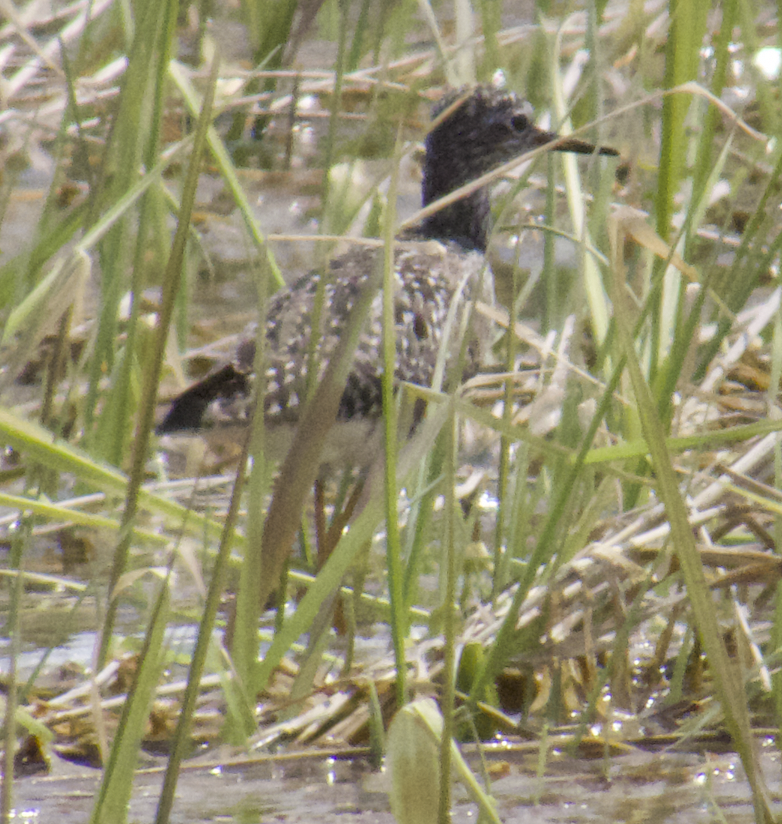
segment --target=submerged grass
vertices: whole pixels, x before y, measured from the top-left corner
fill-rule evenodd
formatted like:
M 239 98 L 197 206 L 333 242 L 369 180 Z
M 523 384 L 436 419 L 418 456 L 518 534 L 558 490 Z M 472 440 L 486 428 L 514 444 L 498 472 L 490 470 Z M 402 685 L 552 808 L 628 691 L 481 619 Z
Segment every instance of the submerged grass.
M 469 704 L 474 710 L 503 680 L 525 696 L 512 708 L 539 737 L 542 769 L 557 726 L 577 717 L 571 744 L 584 747 L 586 725 L 605 724 L 605 751 L 611 740 L 610 708 L 636 713 L 686 697 L 715 696 L 754 793 L 757 821 L 771 820 L 752 737 L 761 718 L 782 729 L 782 687 L 773 656 L 780 632 L 778 537 L 782 534 L 778 394 L 782 357 L 777 266 L 780 155 L 737 129 L 687 83 L 700 76 L 717 97 L 729 86 L 730 26 L 753 26 L 736 3 L 722 4 L 723 26 L 714 40 L 713 72 L 701 55 L 709 4 L 677 2 L 667 39 L 639 25 L 630 8 L 612 11 L 629 41 L 615 38 L 594 7 L 583 17 L 503 30 L 492 4 L 455 4 L 454 39 L 440 30 L 436 6 L 400 4 L 374 19 L 368 8 L 333 1 L 318 12 L 324 31 L 337 26 L 338 64 L 331 78 L 223 68 L 218 82 L 174 61 L 176 3 L 134 7 L 94 3 L 90 24 L 73 12 L 84 37 L 81 51 L 35 123 L 10 109 L 0 116 L 6 134 L 0 200 L 13 206 L 19 188 L 14 168 L 34 144 L 52 148 L 53 180 L 40 225 L 0 269 L 3 363 L 0 437 L 28 470 L 25 486 L 10 472 L 0 503 L 13 511 L 3 525 L 12 531 L 7 630 L 19 650 L 21 606 L 43 527 L 57 526 L 113 535 L 108 577 L 93 582 L 99 614 L 97 670 L 112 656 L 119 605 L 135 603 L 148 627 L 136 684 L 113 739 L 94 820 L 124 818 L 134 762 L 159 668 L 178 575 L 209 586 L 196 597 L 202 619 L 157 818 L 170 815 L 179 764 L 190 750 L 192 715 L 215 644 L 212 631 L 228 579 L 236 595 L 236 625 L 221 670 L 226 739 L 251 739 L 256 723 L 279 743 L 268 713 L 311 710 L 321 688 L 348 696 L 347 709 L 285 728 L 298 743 L 324 732 L 360 741 L 418 692 L 438 692 L 445 719 L 438 739 L 441 776 L 451 776 L 451 732 L 471 727 L 456 720 L 455 672 L 461 643 L 480 646 Z M 545 268 L 522 280 L 537 223 L 519 218 L 518 198 L 507 198 L 502 220 L 516 235 L 511 251 L 498 235 L 494 270 L 513 310 L 476 306 L 497 321 L 496 359 L 503 371 L 448 393 L 444 374 L 433 389 L 406 388 L 400 400 L 385 387 L 388 463 L 367 480 L 359 512 L 317 574 L 291 557 L 330 409 L 336 408 L 370 293 L 364 295 L 322 382 L 314 387 L 305 430 L 282 468 L 265 523 L 262 510 L 268 475 L 256 433 L 248 495 L 238 474 L 228 514 L 195 512 L 144 487 L 151 468 L 146 456 L 160 371 L 181 368 L 168 324 L 195 311 L 192 288 L 177 294 L 176 282 L 196 279 L 191 238 L 221 221 L 194 204 L 196 183 L 220 183 L 244 233 L 261 301 L 284 281 L 270 239 L 247 190 L 253 173 L 236 162 L 249 154 L 235 113 L 225 142 L 199 98 L 215 89 L 218 110 L 237 112 L 237 95 L 263 87 L 244 104 L 257 107 L 256 136 L 274 147 L 274 127 L 286 122 L 285 155 L 315 114 L 290 115 L 290 102 L 318 98 L 328 119 L 321 192 L 329 186 L 328 170 L 358 146 L 369 152 L 388 115 L 404 138 L 423 134 L 423 96 L 436 97 L 441 83 L 485 79 L 501 68 L 510 87 L 553 101 L 555 126 L 563 131 L 630 103 L 648 101 L 618 122 L 600 122 L 598 137 L 631 161 L 621 190 L 610 162 L 563 157 L 564 197 L 551 174 L 546 200 L 546 253 L 531 252 Z M 370 549 L 368 565 L 379 565 L 378 534 L 384 523 L 385 565 L 357 604 L 355 623 L 366 626 L 365 604 L 390 627 L 393 653 L 340 679 L 330 629 L 332 606 L 349 569 Z M 304 4 L 286 3 L 260 29 L 263 9 L 244 4 L 257 64 L 296 65 L 295 36 L 310 25 Z M 375 205 L 395 195 L 403 141 L 398 139 L 390 176 L 362 200 L 368 227 L 385 226 L 386 272 L 376 272 L 375 289 L 388 278 L 396 221 L 393 201 L 380 219 Z M 261 610 L 281 579 L 305 588 L 290 615 L 279 615 L 272 638 L 257 625 Z M 484 439 L 485 465 L 462 472 L 451 442 L 455 432 Z M 394 440 L 413 398 L 427 398 L 430 412 L 409 443 Z M 609 200 L 654 211 L 654 220 L 625 212 L 611 256 Z M 128 572 L 147 565 L 171 570 L 152 599 Z M 12 665 L 6 717 L 5 777 L 12 775 L 15 670 Z M 37 71 L 29 61 L 4 80 L 13 101 Z M 433 30 L 431 51 L 404 45 L 422 21 Z M 369 112 L 365 143 L 355 142 L 348 127 L 356 109 Z M 16 396 L 24 369 L 38 382 L 32 402 Z M 665 87 L 659 147 L 653 87 Z M 735 226 L 729 258 L 712 234 Z M 752 123 L 770 133 L 772 112 L 762 104 Z M 394 339 L 387 335 L 383 357 L 390 384 Z M 412 640 L 427 616 L 431 639 L 420 647 Z M 443 781 L 439 818 L 446 820 L 452 796 Z M 1 812 L 10 817 L 12 781 L 5 780 Z M 425 661 L 430 680 L 418 683 L 412 661 Z M 118 56 L 128 57 L 121 81 L 110 70 Z M 519 728 L 498 710 L 495 719 L 506 732 Z M 479 11 L 485 40 L 469 37 Z M 171 254 L 170 208 L 179 221 Z M 210 167 L 201 170 L 200 145 L 210 151 Z M 54 353 L 37 354 L 56 332 Z M 0 27 L 0 41 L 14 37 L 8 22 Z M 655 648 L 645 660 L 639 637 Z M 770 640 L 757 627 L 771 618 Z M 453 318 L 453 335 L 470 319 Z M 387 299 L 385 330 L 394 328 Z M 161 282 L 159 300 L 145 290 Z M 565 245 L 575 262 L 561 263 Z M 295 645 L 309 633 L 306 653 Z M 701 643 L 709 668 L 700 670 Z

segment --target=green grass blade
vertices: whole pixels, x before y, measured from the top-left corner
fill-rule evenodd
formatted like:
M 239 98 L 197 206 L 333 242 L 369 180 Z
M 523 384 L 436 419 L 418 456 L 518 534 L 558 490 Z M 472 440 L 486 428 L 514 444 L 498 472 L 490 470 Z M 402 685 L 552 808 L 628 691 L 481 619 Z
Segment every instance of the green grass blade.
M 243 448 L 229 508 L 205 603 L 197 640 L 188 675 L 188 681 L 182 704 L 156 813 L 155 824 L 167 824 L 172 810 L 181 763 L 191 750 L 190 732 L 192 720 L 200 690 L 200 684 L 212 639 L 213 630 L 225 583 L 225 579 L 233 541 L 243 485 L 244 473 L 249 451 L 249 436 Z
M 120 824 L 126 820 L 132 791 L 140 743 L 146 727 L 150 708 L 162 669 L 162 651 L 168 617 L 169 599 L 169 575 L 161 583 L 161 589 L 157 599 L 139 658 L 139 665 L 118 726 L 91 818 L 91 824 Z
M 657 210 L 656 221 L 658 234 L 666 241 L 669 237 L 674 201 L 684 166 L 687 142 L 685 134 L 685 120 L 690 104 L 690 95 L 672 94 L 663 97 L 662 136 L 656 205 Z M 705 31 L 707 16 L 711 4 L 700 0 L 670 0 L 668 5 L 671 24 L 666 46 L 665 79 L 665 88 L 672 89 L 684 83 L 697 79 L 699 57 Z
M 274 494 L 265 523 L 262 548 L 262 584 L 258 599 L 264 604 L 276 586 L 289 555 L 300 522 L 305 500 L 317 477 L 322 449 L 331 428 L 336 420 L 340 402 L 359 340 L 382 277 L 382 270 L 372 272 L 351 311 L 344 330 L 319 383 L 299 422 L 295 438 L 280 468 Z
M 455 495 L 456 477 L 455 454 L 455 417 L 451 414 L 443 432 L 442 441 L 445 453 L 444 467 L 445 507 L 442 563 L 445 567 L 445 588 L 443 602 L 443 682 L 441 694 L 442 725 L 440 730 L 439 771 L 441 776 L 438 815 L 439 824 L 449 824 L 451 813 L 452 783 L 452 752 L 454 748 L 455 724 L 456 635 L 457 615 L 456 590 L 459 567 L 455 537 L 455 523 L 457 502 Z
M 608 333 L 611 308 L 603 286 L 601 275 L 594 256 L 590 254 L 582 255 L 584 275 L 584 286 L 589 307 L 592 330 L 599 345 L 604 341 Z M 592 246 L 585 218 L 586 214 L 585 197 L 581 183 L 577 155 L 563 152 L 561 159 L 564 172 L 566 191 L 571 221 L 573 225 L 575 236 L 585 249 Z M 568 118 L 561 73 L 559 69 L 560 42 L 562 35 L 561 29 L 556 39 L 556 47 L 551 50 L 554 62 L 551 73 L 553 79 L 554 103 L 559 133 L 563 135 L 570 134 L 572 129 Z M 606 163 L 603 158 L 594 158 L 597 162 Z
M 148 360 L 135 435 L 132 462 L 122 522 L 121 536 L 114 553 L 109 589 L 113 590 L 126 567 L 133 525 L 139 506 L 141 486 L 145 475 L 149 439 L 153 426 L 157 390 L 181 273 L 190 220 L 200 173 L 201 160 L 211 119 L 211 111 L 214 92 L 218 77 L 219 60 L 215 59 L 197 127 L 193 151 L 184 186 L 178 225 L 164 278 L 163 293 L 154 343 Z M 111 600 L 102 629 L 98 659 L 100 668 L 104 665 L 108 653 L 118 602 Z
M 248 199 L 242 187 L 229 154 L 215 129 L 210 127 L 207 135 L 209 147 L 213 157 L 239 210 L 251 239 L 257 248 L 265 257 L 274 284 L 279 288 L 284 287 L 285 282 L 271 250 L 256 220 Z M 182 95 L 190 113 L 195 116 L 199 111 L 199 97 L 192 85 L 185 70 L 175 59 L 169 63 L 169 75 Z
M 2 759 L 3 779 L 0 785 L 0 819 L 6 824 L 13 819 L 13 790 L 17 744 L 18 681 L 17 664 L 22 647 L 21 640 L 21 618 L 24 577 L 21 573 L 24 554 L 30 540 L 32 523 L 30 517 L 21 513 L 20 527 L 12 542 L 9 563 L 11 569 L 16 572 L 16 578 L 10 582 L 11 590 L 7 623 L 5 631 L 10 641 L 10 651 L 9 684 L 5 701 L 3 724 L 3 735 L 4 751 Z
M 71 473 L 83 483 L 110 494 L 127 495 L 127 477 L 116 469 L 104 465 L 94 460 L 82 450 L 71 446 L 36 423 L 21 419 L 0 405 L 0 440 L 34 461 L 60 473 Z M 221 524 L 198 513 L 193 512 L 173 501 L 142 489 L 139 493 L 139 503 L 145 510 L 159 514 L 165 518 L 172 529 L 179 529 L 184 525 L 195 534 L 219 537 L 223 528 Z
M 353 522 L 350 529 L 341 539 L 298 606 L 295 613 L 275 636 L 274 640 L 259 666 L 254 687 L 255 692 L 263 691 L 276 667 L 293 644 L 303 633 L 307 632 L 318 614 L 321 606 L 340 583 L 359 552 L 371 538 L 384 515 L 384 489 L 376 474 L 369 478 L 364 494 L 367 503 Z M 397 482 L 401 483 L 432 446 L 450 411 L 450 406 L 446 404 L 432 412 L 400 454 Z
M 392 810 L 399 824 L 424 824 L 433 820 L 433 813 L 437 806 L 431 802 L 436 798 L 441 778 L 437 762 L 437 750 L 443 739 L 443 718 L 434 701 L 428 697 L 409 703 L 396 714 L 389 731 L 388 756 L 392 787 L 390 794 Z M 493 800 L 486 794 L 461 754 L 455 742 L 451 741 L 450 746 L 455 775 L 461 780 L 471 798 L 479 807 L 481 821 L 501 824 Z
M 248 482 L 247 547 L 243 555 L 236 597 L 236 615 L 231 654 L 239 681 L 247 691 L 252 683 L 258 654 L 259 642 L 258 628 L 261 612 L 265 607 L 258 594 L 262 587 L 263 566 L 261 553 L 252 549 L 262 546 L 266 495 L 270 481 L 270 470 L 265 453 L 266 431 L 264 415 L 253 415 L 250 445 L 251 466 Z M 261 398 L 265 396 L 266 386 L 266 328 L 265 318 L 267 287 L 267 270 L 261 262 L 262 271 L 258 279 L 258 298 L 260 307 L 254 364 L 256 397 Z
M 394 252 L 395 248 L 394 236 L 396 220 L 396 203 L 399 164 L 402 144 L 401 132 L 397 132 L 394 171 L 391 178 L 385 224 L 385 244 L 383 260 L 383 314 L 382 318 L 383 328 L 382 353 L 383 359 L 382 392 L 385 453 L 386 556 L 389 592 L 392 610 L 392 620 L 391 629 L 397 674 L 396 683 L 397 706 L 401 706 L 407 701 L 405 645 L 408 621 L 405 608 L 404 583 L 398 513 L 397 463 L 398 427 L 395 387 L 397 349 L 396 345 L 395 322 L 396 285 Z
M 642 426 L 649 449 L 658 493 L 665 506 L 671 530 L 672 541 L 679 559 L 686 584 L 688 596 L 702 642 L 710 664 L 715 686 L 730 734 L 742 760 L 747 777 L 753 790 L 757 821 L 773 822 L 768 792 L 759 764 L 751 729 L 745 692 L 737 668 L 730 659 L 721 632 L 714 605 L 674 470 L 665 442 L 665 433 L 656 411 L 656 405 L 637 359 L 629 319 L 633 315 L 625 294 L 624 266 L 621 258 L 624 238 L 619 236 L 614 222 L 612 244 L 615 251 L 614 268 L 615 286 L 613 295 L 617 331 L 625 356 Z

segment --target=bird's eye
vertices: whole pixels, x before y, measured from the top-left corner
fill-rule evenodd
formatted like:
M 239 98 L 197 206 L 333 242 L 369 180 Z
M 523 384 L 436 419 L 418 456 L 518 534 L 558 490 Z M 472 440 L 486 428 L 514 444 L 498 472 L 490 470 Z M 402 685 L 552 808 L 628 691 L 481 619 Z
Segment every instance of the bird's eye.
M 527 117 L 521 114 L 517 114 L 512 117 L 510 122 L 512 127 L 517 133 L 521 133 L 528 127 L 529 123 Z

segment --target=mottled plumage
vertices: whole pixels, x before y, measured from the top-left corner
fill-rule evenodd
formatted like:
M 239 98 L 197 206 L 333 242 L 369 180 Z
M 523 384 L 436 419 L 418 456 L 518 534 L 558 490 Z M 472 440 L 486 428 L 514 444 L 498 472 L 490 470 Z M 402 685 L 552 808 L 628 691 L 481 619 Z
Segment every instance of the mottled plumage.
M 489 299 L 493 293 L 490 272 L 484 272 L 490 213 L 488 191 L 480 189 L 427 218 L 408 239 L 401 239 L 395 251 L 395 283 L 396 382 L 405 381 L 429 387 L 443 346 L 446 316 L 457 298 L 466 308 L 474 298 Z M 422 198 L 425 206 L 521 154 L 558 138 L 534 127 L 529 106 L 513 94 L 482 85 L 468 94 L 453 91 L 436 106 L 433 116 L 443 115 L 426 137 Z M 312 329 L 313 308 L 321 274 L 314 272 L 299 279 L 289 289 L 277 293 L 268 302 L 266 326 L 266 389 L 264 407 L 270 453 L 280 459 L 288 449 L 293 424 L 298 421 L 307 385 L 308 346 Z M 373 301 L 322 462 L 368 463 L 377 449 L 376 426 L 382 410 L 381 379 L 382 296 L 378 293 Z M 253 364 L 257 329 L 250 328 L 233 361 L 177 397 L 158 430 L 161 434 L 191 429 L 212 437 L 235 437 L 236 427 L 248 424 L 254 395 Z M 321 373 L 335 348 L 351 310 L 371 274 L 382 262 L 383 249 L 358 247 L 330 261 L 317 356 Z M 477 318 L 465 350 L 464 371 L 467 377 L 478 370 L 488 337 L 486 325 Z M 447 342 L 446 367 L 454 365 L 463 343 L 454 333 Z M 592 152 L 592 145 L 571 139 L 557 147 L 562 151 Z

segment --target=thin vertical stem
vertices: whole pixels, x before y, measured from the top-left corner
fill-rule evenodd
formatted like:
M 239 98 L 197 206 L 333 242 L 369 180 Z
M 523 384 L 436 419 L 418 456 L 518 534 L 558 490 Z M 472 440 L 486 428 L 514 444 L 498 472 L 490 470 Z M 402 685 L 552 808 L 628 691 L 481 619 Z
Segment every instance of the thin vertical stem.
M 10 643 L 10 661 L 4 723 L 5 727 L 2 783 L 0 787 L 0 821 L 4 824 L 9 824 L 12 818 L 13 798 L 14 760 L 16 748 L 16 725 L 15 720 L 18 700 L 17 677 L 17 663 L 21 645 L 20 636 L 20 612 L 23 587 L 22 563 L 23 551 L 28 536 L 29 528 L 28 519 L 21 515 L 21 526 L 15 539 L 12 543 L 10 567 L 17 575 L 12 580 L 7 631 Z
M 397 508 L 398 495 L 397 486 L 397 422 L 395 388 L 396 339 L 395 332 L 394 302 L 396 293 L 394 247 L 396 212 L 395 205 L 399 164 L 401 153 L 401 129 L 397 134 L 394 169 L 390 183 L 384 235 L 385 242 L 383 263 L 384 267 L 383 310 L 383 410 L 385 442 L 385 477 L 387 565 L 392 617 L 391 625 L 396 667 L 396 688 L 397 706 L 402 707 L 407 700 L 405 642 L 407 631 L 406 603 Z
M 444 661 L 441 706 L 443 718 L 443 727 L 440 745 L 440 800 L 438 816 L 438 824 L 449 824 L 451 803 L 451 766 L 452 744 L 454 733 L 456 617 L 456 586 L 458 574 L 458 562 L 454 538 L 456 497 L 455 492 L 455 419 L 452 413 L 443 430 L 443 439 L 445 444 L 444 476 L 445 480 L 444 547 L 446 567 L 446 584 L 443 608 L 444 634 Z

